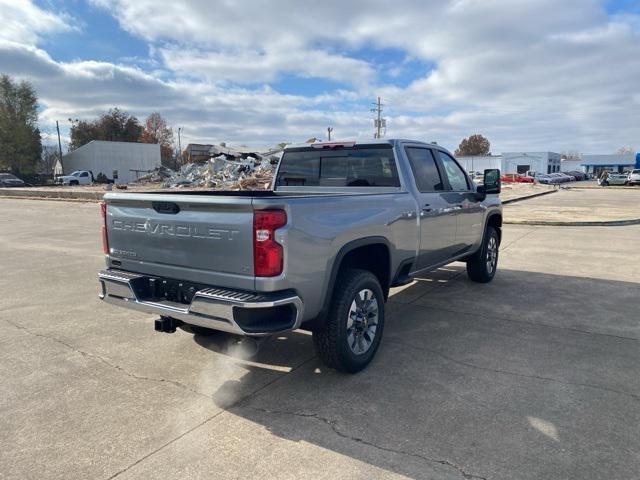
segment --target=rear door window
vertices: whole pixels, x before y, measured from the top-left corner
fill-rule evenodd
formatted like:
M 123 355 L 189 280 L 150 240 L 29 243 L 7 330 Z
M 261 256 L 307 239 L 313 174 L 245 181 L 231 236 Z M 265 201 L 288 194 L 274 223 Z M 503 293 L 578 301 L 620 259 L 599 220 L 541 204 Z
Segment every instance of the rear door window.
M 324 149 L 312 147 L 286 150 L 281 160 L 275 186 L 310 186 L 343 187 L 399 187 L 400 183 L 392 146 L 376 146 L 372 147 L 368 146 L 358 146 L 346 148 Z
M 407 154 L 414 176 L 417 188 L 421 192 L 431 192 L 444 190 L 444 185 L 433 154 L 431 149 L 415 147 L 407 147 L 405 150 Z
M 468 183 L 467 176 L 459 165 L 450 155 L 438 150 L 437 152 L 450 186 L 453 191 L 463 191 L 471 189 Z

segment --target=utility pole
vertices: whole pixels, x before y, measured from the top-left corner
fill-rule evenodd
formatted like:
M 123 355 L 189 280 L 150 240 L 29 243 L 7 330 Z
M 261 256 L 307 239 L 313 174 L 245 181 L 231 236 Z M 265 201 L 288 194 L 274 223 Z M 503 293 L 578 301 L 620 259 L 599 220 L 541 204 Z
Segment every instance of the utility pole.
M 182 158 L 181 139 L 181 133 L 182 127 L 179 127 L 178 130 L 178 141 L 179 145 L 178 147 L 179 151 L 178 160 L 179 165 L 183 164 L 182 163 Z
M 333 127 L 328 126 L 330 127 L 327 128 L 328 136 L 328 141 L 331 141 L 331 134 L 333 130 Z
M 376 130 L 374 134 L 374 138 L 381 138 L 381 130 L 385 121 L 381 116 L 383 103 L 382 105 L 381 101 L 381 97 L 377 97 L 377 102 L 373 104 L 375 106 L 371 111 L 377 114 L 377 118 L 374 121 L 374 126 Z
M 59 125 L 57 119 L 56 121 L 56 125 L 58 141 L 59 151 L 59 160 L 61 168 L 62 168 L 63 164 L 61 163 L 63 162 L 62 157 L 61 141 L 60 134 Z

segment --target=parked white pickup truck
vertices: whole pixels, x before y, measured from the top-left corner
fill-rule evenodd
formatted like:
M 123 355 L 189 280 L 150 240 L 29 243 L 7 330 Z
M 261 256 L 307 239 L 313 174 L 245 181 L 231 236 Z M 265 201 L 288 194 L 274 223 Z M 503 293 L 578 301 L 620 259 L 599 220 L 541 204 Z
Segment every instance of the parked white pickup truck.
M 56 177 L 55 182 L 61 185 L 86 185 L 91 184 L 95 181 L 93 175 L 91 171 L 75 171 L 68 175 L 64 175 Z

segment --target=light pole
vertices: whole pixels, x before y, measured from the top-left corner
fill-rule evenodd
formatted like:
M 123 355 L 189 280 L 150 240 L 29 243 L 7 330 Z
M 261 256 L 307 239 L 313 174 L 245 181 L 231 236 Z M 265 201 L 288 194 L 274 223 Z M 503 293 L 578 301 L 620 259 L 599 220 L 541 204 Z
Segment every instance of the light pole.
M 59 124 L 57 120 L 56 121 L 56 125 L 58 142 L 59 152 L 59 158 L 60 166 L 63 170 L 63 174 L 64 173 L 63 164 L 62 154 L 61 141 L 60 135 Z

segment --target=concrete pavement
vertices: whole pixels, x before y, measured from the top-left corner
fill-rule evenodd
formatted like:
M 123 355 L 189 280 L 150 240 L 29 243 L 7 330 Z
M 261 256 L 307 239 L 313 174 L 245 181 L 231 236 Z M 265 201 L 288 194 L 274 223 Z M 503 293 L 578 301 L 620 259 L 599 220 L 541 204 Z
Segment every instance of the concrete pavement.
M 552 195 L 547 195 L 503 206 L 505 221 L 522 223 L 533 222 L 551 223 L 556 222 L 569 224 L 583 222 L 633 222 L 640 223 L 640 188 L 630 187 L 623 189 L 601 188 L 597 189 L 581 188 L 573 188 L 561 189 Z
M 570 228 L 505 226 L 499 273 L 490 285 L 469 283 L 461 263 L 445 267 L 395 291 L 389 303 L 385 337 L 377 357 L 368 369 L 353 377 L 326 370 L 315 357 L 308 332 L 298 331 L 269 340 L 257 356 L 249 360 L 231 336 L 196 336 L 181 330 L 172 335 L 153 333 L 153 317 L 108 306 L 98 301 L 95 274 L 102 265 L 97 204 L 0 199 L 0 285 L 4 293 L 0 301 L 0 477 L 9 479 L 48 478 L 358 478 L 633 479 L 640 469 L 640 405 L 638 296 L 640 292 L 640 262 L 636 254 L 640 226 Z

